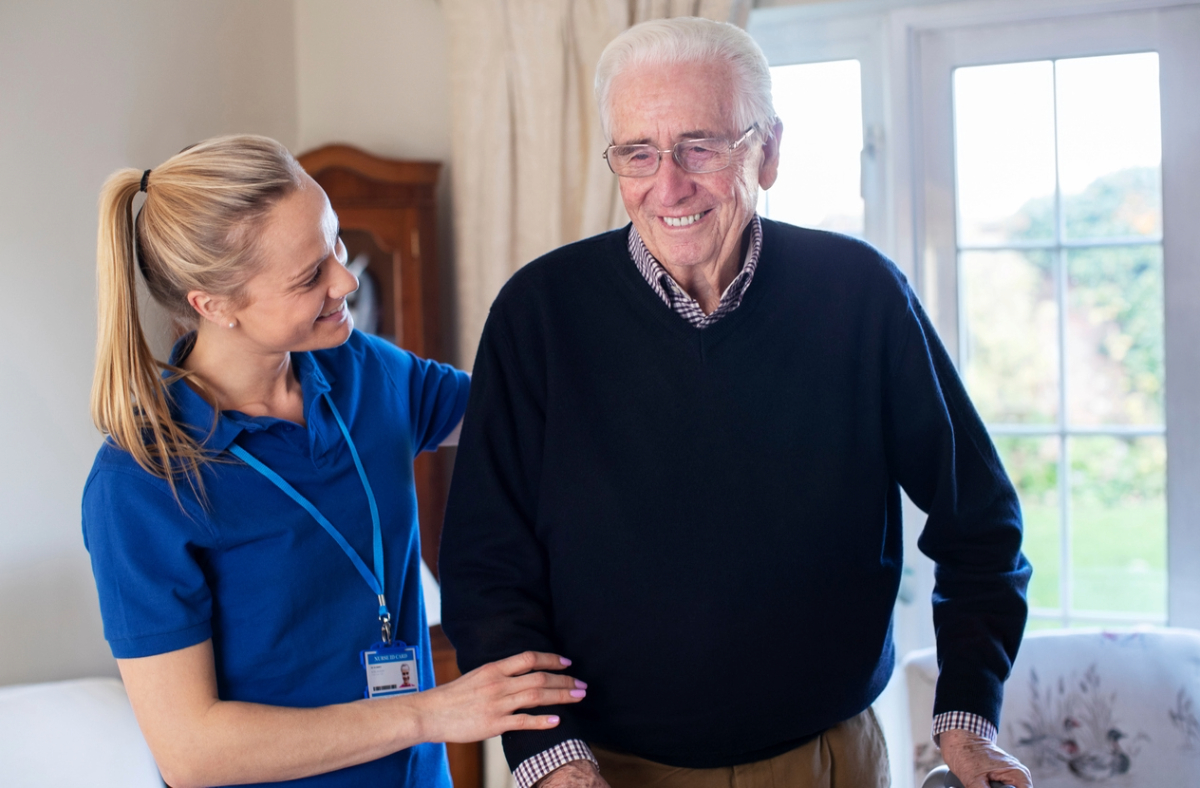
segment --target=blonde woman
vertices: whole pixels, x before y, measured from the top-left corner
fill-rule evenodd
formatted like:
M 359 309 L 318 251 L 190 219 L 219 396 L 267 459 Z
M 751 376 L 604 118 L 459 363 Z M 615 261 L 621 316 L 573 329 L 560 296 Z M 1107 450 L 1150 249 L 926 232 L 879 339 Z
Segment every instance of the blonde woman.
M 281 145 L 264 137 L 230 136 L 199 143 L 149 171 L 119 170 L 102 191 L 98 250 L 99 332 L 92 417 L 107 436 L 83 493 L 83 525 L 101 600 L 105 631 L 143 732 L 167 782 L 176 787 L 285 782 L 317 786 L 450 786 L 443 741 L 476 741 L 508 730 L 552 728 L 559 718 L 516 711 L 580 700 L 584 684 L 554 673 L 570 662 L 553 654 L 527 653 L 483 667 L 435 689 L 421 595 L 412 458 L 452 436 L 466 407 L 468 375 L 355 331 L 344 299 L 357 288 L 329 200 Z M 136 287 L 139 270 L 153 298 L 192 330 L 177 342 L 165 371 L 153 360 L 139 324 Z M 136 220 L 131 207 L 139 190 L 147 195 Z

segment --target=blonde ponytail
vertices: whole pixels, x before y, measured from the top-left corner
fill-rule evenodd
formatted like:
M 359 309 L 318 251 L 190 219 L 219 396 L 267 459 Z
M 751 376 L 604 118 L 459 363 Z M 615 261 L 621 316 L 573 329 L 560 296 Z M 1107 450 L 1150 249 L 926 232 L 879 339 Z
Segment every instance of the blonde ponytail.
M 189 374 L 154 359 L 142 330 L 136 297 L 139 266 L 152 296 L 183 326 L 194 325 L 197 317 L 187 302 L 187 293 L 194 290 L 240 298 L 245 283 L 257 269 L 256 228 L 280 198 L 300 187 L 302 170 L 283 146 L 269 138 L 240 135 L 212 139 L 190 147 L 150 172 L 145 202 L 136 221 L 132 213 L 133 202 L 143 182 L 143 172 L 123 168 L 108 178 L 101 191 L 97 255 L 98 307 L 97 357 L 91 400 L 92 417 L 99 429 L 130 454 L 144 470 L 168 481 L 173 491 L 183 478 L 202 496 L 199 469 L 211 456 L 172 414 L 168 385 Z

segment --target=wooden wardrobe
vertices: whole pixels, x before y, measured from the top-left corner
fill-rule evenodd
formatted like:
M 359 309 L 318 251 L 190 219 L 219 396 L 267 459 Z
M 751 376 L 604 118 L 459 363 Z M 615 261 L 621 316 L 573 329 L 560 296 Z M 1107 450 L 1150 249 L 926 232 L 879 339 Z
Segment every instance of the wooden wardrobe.
M 435 162 L 384 159 L 347 145 L 328 145 L 298 156 L 300 164 L 322 186 L 339 218 L 349 261 L 367 253 L 367 267 L 377 288 L 379 324 L 376 333 L 421 356 L 441 360 L 435 188 L 441 165 Z M 437 556 L 446 498 L 447 482 L 444 459 L 433 453 L 423 453 L 414 464 L 423 559 L 437 575 Z M 447 744 L 452 778 L 456 788 L 480 788 L 482 747 L 477 744 Z M 429 630 L 437 681 L 440 685 L 459 676 L 454 651 L 439 625 Z

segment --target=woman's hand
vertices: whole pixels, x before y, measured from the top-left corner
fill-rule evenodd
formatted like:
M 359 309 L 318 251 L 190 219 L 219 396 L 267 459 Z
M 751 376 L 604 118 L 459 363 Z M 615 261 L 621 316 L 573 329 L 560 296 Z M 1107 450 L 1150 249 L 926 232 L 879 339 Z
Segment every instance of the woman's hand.
M 445 685 L 409 697 L 418 710 L 420 722 L 420 739 L 428 741 L 459 742 L 479 741 L 513 730 L 532 730 L 554 728 L 559 722 L 558 716 L 515 713 L 519 710 L 579 702 L 586 694 L 586 684 L 568 676 L 544 672 L 560 670 L 570 665 L 570 660 L 553 654 L 529 651 L 480 667 Z
M 509 730 L 553 728 L 558 718 L 514 713 L 518 709 L 576 702 L 584 697 L 584 684 L 566 676 L 533 671 L 560 670 L 571 662 L 552 654 L 527 652 L 482 667 L 444 686 L 413 695 L 351 702 L 315 708 L 279 707 L 219 699 L 211 640 L 194 646 L 150 657 L 118 660 L 127 692 L 141 728 L 166 782 L 178 788 L 290 780 L 326 772 L 376 759 L 425 741 L 478 741 Z

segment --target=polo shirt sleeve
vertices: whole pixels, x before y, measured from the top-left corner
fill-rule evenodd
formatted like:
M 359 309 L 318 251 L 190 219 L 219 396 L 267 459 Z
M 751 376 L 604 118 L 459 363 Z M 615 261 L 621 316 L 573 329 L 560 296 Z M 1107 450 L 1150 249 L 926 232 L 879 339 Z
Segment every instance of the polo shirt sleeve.
M 83 496 L 83 533 L 97 585 L 105 636 L 115 658 L 137 658 L 169 652 L 195 645 L 211 638 L 212 597 L 202 564 L 204 551 L 214 542 L 203 511 L 197 506 L 181 506 L 167 486 L 139 468 L 100 468 L 90 477 Z
M 386 341 L 379 340 L 375 344 L 388 375 L 399 390 L 400 395 L 407 397 L 414 453 L 436 449 L 461 421 L 466 410 L 470 384 L 470 375 L 446 364 L 419 357 Z

